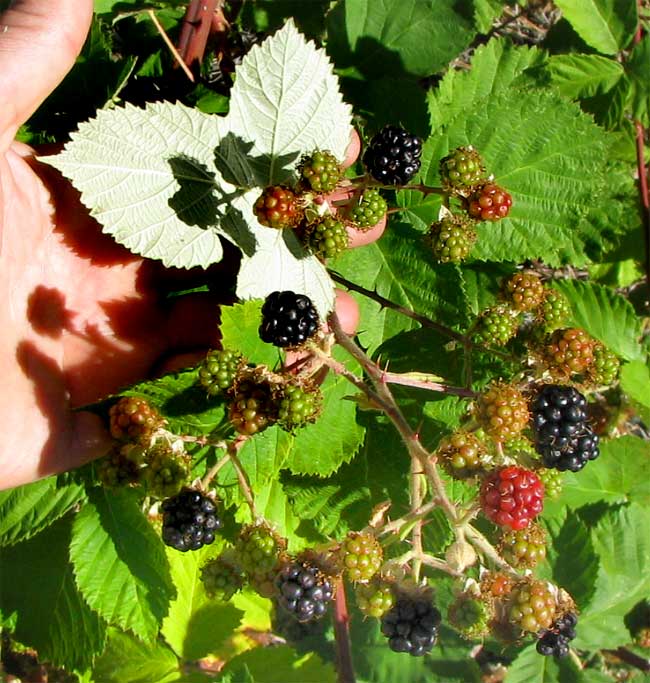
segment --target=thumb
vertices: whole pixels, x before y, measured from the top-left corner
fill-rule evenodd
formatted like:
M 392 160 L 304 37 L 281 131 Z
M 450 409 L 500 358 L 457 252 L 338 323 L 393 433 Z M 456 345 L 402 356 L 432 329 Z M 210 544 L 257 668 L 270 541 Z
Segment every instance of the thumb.
M 7 149 L 20 125 L 26 121 L 29 117 L 60 82 L 72 66 L 83 45 L 92 16 L 93 0 L 15 0 L 9 9 L 0 15 L 0 82 L 0 151 Z

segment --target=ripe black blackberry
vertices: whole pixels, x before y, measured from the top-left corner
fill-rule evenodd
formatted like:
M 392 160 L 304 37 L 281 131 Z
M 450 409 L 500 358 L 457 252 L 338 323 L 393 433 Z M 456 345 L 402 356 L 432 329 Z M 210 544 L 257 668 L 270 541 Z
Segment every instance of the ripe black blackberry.
M 588 423 L 587 410 L 587 402 L 584 396 L 573 387 L 549 384 L 541 389 L 531 405 L 532 423 L 536 448 L 541 455 L 544 466 L 562 471 L 569 470 L 576 472 L 583 468 L 588 461 L 596 459 L 599 454 L 599 439 Z
M 327 609 L 327 604 L 332 600 L 333 590 L 329 579 L 316 567 L 306 562 L 294 561 L 283 567 L 278 574 L 275 582 L 278 595 L 277 599 L 280 606 L 292 614 L 300 622 L 307 622 L 318 619 L 324 615 Z
M 395 652 L 404 652 L 414 656 L 421 656 L 431 651 L 437 639 L 439 626 L 441 621 L 441 615 L 437 608 L 428 599 L 405 596 L 401 596 L 388 612 L 382 617 L 381 628 L 382 634 L 389 639 L 389 647 Z
M 577 624 L 577 617 L 575 613 L 569 612 L 554 621 L 550 628 L 544 631 L 538 641 L 536 647 L 538 653 L 545 656 L 553 656 L 560 658 L 568 655 L 569 651 L 569 642 L 576 637 L 576 633 L 575 628 Z
M 180 551 L 197 550 L 203 546 L 211 544 L 215 539 L 215 531 L 221 527 L 221 522 L 216 514 L 216 505 L 212 500 L 197 490 L 188 488 L 183 490 L 177 495 L 164 501 L 162 505 L 163 519 L 162 538 L 166 544 Z
M 389 125 L 384 128 L 371 139 L 370 144 L 363 156 L 363 162 L 366 168 L 373 178 L 383 184 L 392 185 L 405 185 L 419 171 L 421 164 L 422 143 L 421 139 L 411 134 L 401 127 Z
M 298 346 L 314 335 L 319 326 L 319 318 L 315 307 L 312 302 L 307 296 L 289 291 L 275 291 L 267 297 L 262 308 L 262 322 L 259 329 L 260 338 L 265 342 L 280 347 L 287 347 Z

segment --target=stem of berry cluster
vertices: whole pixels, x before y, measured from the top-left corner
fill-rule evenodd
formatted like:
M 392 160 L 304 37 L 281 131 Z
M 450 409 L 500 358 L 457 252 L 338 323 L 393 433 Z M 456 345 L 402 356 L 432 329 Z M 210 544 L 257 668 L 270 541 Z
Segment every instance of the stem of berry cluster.
M 422 539 L 422 531 L 423 521 L 422 518 L 415 520 L 411 533 L 411 537 L 414 556 L 412 567 L 413 571 L 413 579 L 417 585 L 420 580 L 420 576 L 422 561 L 422 557 L 424 553 Z M 412 511 L 418 510 L 422 505 L 423 496 L 422 475 L 421 468 L 417 459 L 412 456 L 411 460 L 410 485 L 410 502 Z
M 201 487 L 203 490 L 207 490 L 210 484 L 216 476 L 221 469 L 230 461 L 230 457 L 228 453 L 218 460 L 212 468 L 210 468 L 201 481 Z
M 351 648 L 351 643 L 349 631 L 349 616 L 346 597 L 345 586 L 343 578 L 339 577 L 336 582 L 335 589 L 333 618 L 336 648 L 337 677 L 338 683 L 355 683 L 356 679 L 354 671 Z
M 237 451 L 243 441 L 236 440 L 229 444 L 228 451 L 228 457 L 232 463 L 237 475 L 239 487 L 249 507 L 253 521 L 257 520 L 257 514 L 250 482 L 246 473 L 237 455 Z

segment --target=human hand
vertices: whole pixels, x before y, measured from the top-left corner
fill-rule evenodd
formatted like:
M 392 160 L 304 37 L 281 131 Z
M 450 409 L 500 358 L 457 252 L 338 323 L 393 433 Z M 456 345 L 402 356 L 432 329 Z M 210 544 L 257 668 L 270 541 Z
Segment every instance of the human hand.
M 105 453 L 112 442 L 99 416 L 74 410 L 149 375 L 170 352 L 213 346 L 218 337 L 216 301 L 210 296 L 182 297 L 174 308 L 163 306 L 156 276 L 159 265 L 139 259 L 105 235 L 80 202 L 78 193 L 53 168 L 37 163 L 32 149 L 13 141 L 16 132 L 69 71 L 83 44 L 92 16 L 93 0 L 20 0 L 0 16 L 0 174 L 0 294 L 4 302 L 0 309 L 0 371 L 4 385 L 0 397 L 0 412 L 5 426 L 0 443 L 0 489 L 12 487 L 78 466 Z M 346 162 L 351 163 L 360 152 L 356 135 Z M 350 314 L 350 300 L 345 297 L 343 316 Z M 178 324 L 189 316 L 193 324 Z M 189 330 L 190 338 L 184 338 L 182 330 Z

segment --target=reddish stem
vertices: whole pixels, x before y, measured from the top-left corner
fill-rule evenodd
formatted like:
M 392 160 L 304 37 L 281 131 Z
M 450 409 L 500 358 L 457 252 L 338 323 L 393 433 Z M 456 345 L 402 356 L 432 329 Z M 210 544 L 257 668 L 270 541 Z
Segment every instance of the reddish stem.
M 351 644 L 349 630 L 349 615 L 347 605 L 345 587 L 343 578 L 339 577 L 336 582 L 335 586 L 334 609 L 333 617 L 336 647 L 336 655 L 338 678 L 338 683 L 355 683 L 356 681 L 351 651 Z
M 213 17 L 218 6 L 222 5 L 221 0 L 190 0 L 183 22 L 178 44 L 178 51 L 186 64 L 190 67 L 196 62 L 202 61 L 212 26 Z

